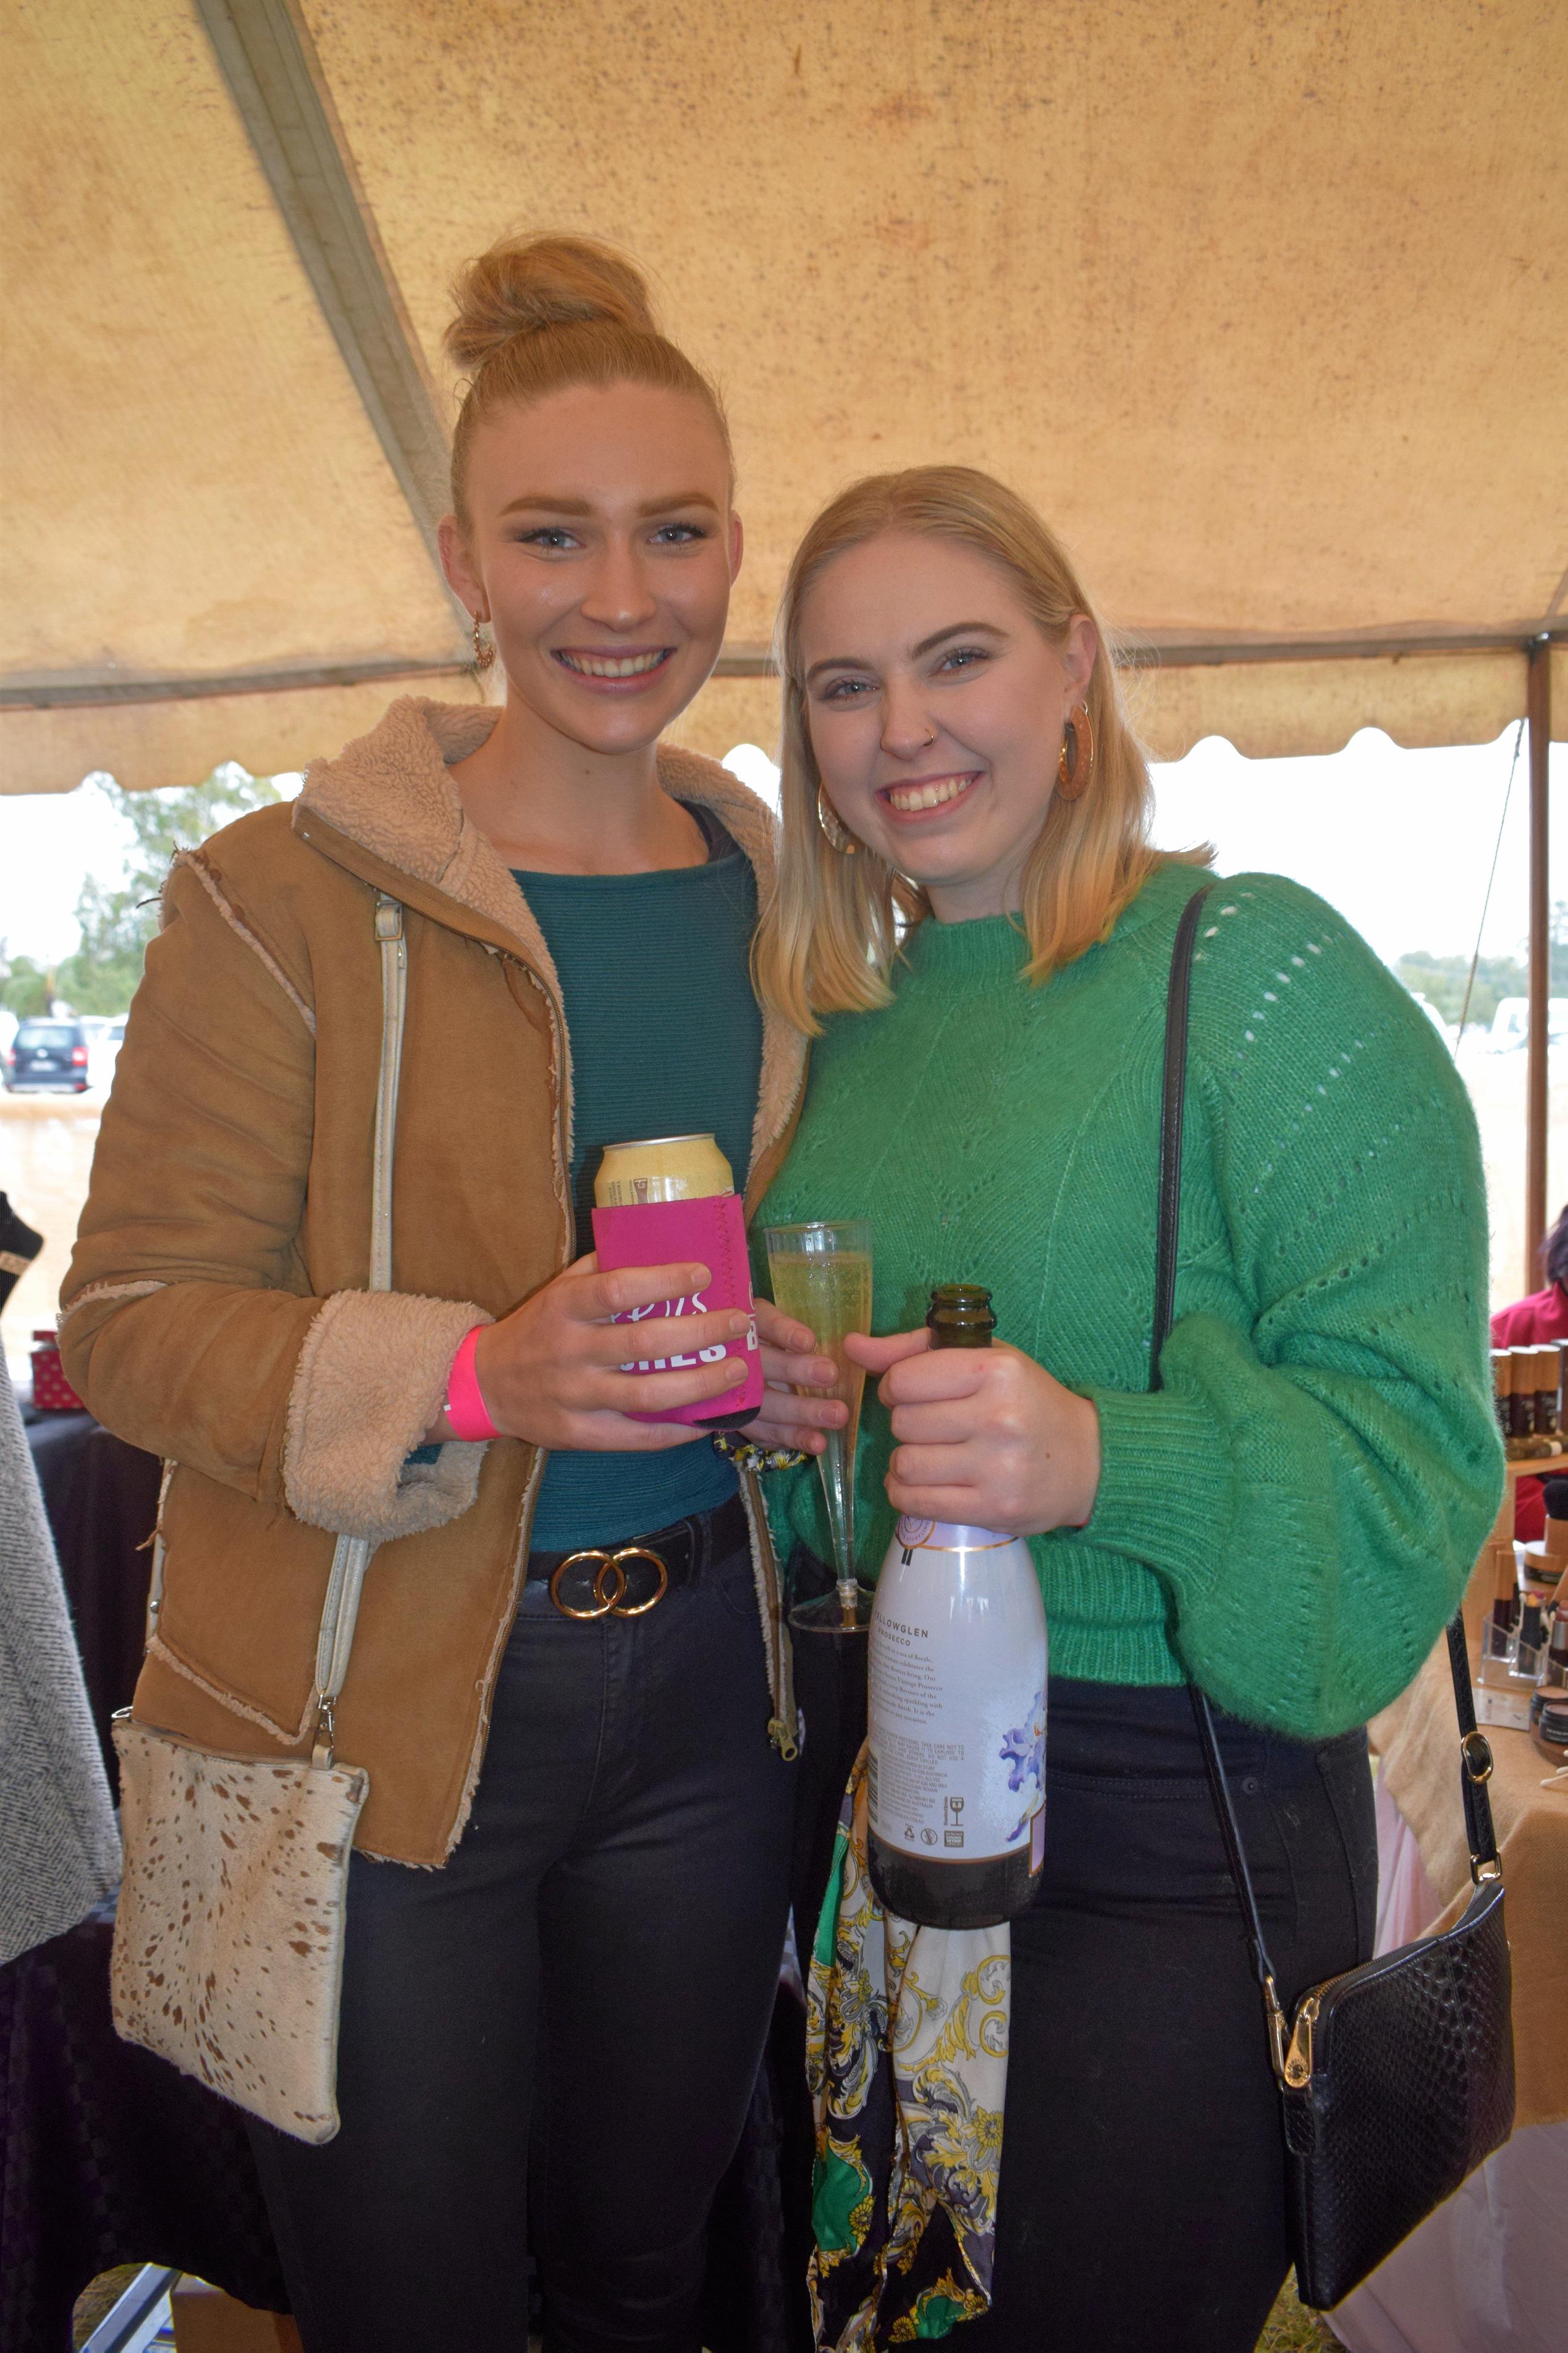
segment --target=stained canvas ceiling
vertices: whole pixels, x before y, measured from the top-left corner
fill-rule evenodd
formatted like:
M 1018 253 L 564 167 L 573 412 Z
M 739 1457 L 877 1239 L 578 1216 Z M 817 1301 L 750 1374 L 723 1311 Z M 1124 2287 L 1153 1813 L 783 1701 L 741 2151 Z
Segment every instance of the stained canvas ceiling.
M 1523 708 L 1526 638 L 1568 624 L 1568 174 L 1563 170 L 1568 17 L 1559 0 L 1110 1 L 1088 8 L 1050 0 L 689 0 L 679 9 L 586 0 L 5 0 L 6 247 L 0 473 L 8 560 L 0 574 L 0 786 L 57 791 L 101 765 L 133 786 L 189 783 L 226 756 L 262 771 L 297 764 L 367 726 L 393 691 L 472 695 L 460 621 L 430 552 L 453 390 L 439 348 L 453 268 L 508 226 L 582 227 L 626 246 L 651 273 L 667 326 L 722 383 L 735 431 L 749 548 L 724 662 L 681 730 L 706 750 L 773 738 L 775 694 L 761 659 L 790 547 L 821 501 L 858 472 L 948 456 L 991 468 L 1035 499 L 1064 534 L 1137 663 L 1130 681 L 1143 733 L 1168 757 L 1213 731 L 1258 754 L 1332 748 L 1368 723 L 1408 744 L 1487 740 Z M 1557 728 L 1568 723 L 1568 653 L 1557 650 Z

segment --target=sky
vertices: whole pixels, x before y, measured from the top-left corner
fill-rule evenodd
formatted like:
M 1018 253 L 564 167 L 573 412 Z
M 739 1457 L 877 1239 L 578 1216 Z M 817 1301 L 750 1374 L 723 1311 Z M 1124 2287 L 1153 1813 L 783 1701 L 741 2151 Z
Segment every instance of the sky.
M 1527 934 L 1528 782 L 1522 755 L 1508 786 L 1518 728 L 1511 727 L 1492 744 L 1430 750 L 1402 750 L 1378 731 L 1363 730 L 1334 756 L 1250 762 L 1220 738 L 1205 739 L 1180 763 L 1155 766 L 1156 840 L 1172 849 L 1206 839 L 1216 846 L 1220 873 L 1285 871 L 1336 905 L 1389 963 L 1411 950 L 1468 956 L 1474 949 L 1491 861 L 1502 836 L 1482 948 L 1489 955 L 1522 955 Z M 121 878 L 129 836 L 99 784 L 90 778 L 70 795 L 0 796 L 0 944 L 41 961 L 58 961 L 74 950 L 79 935 L 72 911 L 87 873 L 111 888 Z M 776 772 L 764 753 L 743 744 L 727 764 L 772 800 L 776 797 Z M 1552 895 L 1568 897 L 1568 839 L 1562 839 Z M 1568 774 L 1568 746 L 1553 747 L 1553 781 Z

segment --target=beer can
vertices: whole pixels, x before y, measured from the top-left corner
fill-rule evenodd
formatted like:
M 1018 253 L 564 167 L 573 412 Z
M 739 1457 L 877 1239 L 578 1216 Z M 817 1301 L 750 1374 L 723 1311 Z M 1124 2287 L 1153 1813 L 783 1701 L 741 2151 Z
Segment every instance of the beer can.
M 647 1139 L 605 1146 L 595 1183 L 595 1205 L 605 1208 L 709 1198 L 734 1191 L 733 1173 L 711 1134 Z
M 595 1180 L 592 1228 L 602 1270 L 693 1261 L 708 1266 L 711 1277 L 703 1293 L 618 1314 L 612 1320 L 635 1326 L 651 1316 L 672 1318 L 729 1307 L 743 1308 L 750 1318 L 753 1306 L 743 1206 L 734 1188 L 731 1169 L 710 1134 L 642 1140 L 606 1147 Z M 724 1397 L 633 1418 L 685 1423 L 706 1429 L 742 1427 L 761 1407 L 763 1385 L 759 1345 L 753 1317 L 743 1338 L 657 1358 L 635 1353 L 621 1368 L 640 1374 L 686 1369 L 723 1357 L 744 1357 L 747 1377 Z

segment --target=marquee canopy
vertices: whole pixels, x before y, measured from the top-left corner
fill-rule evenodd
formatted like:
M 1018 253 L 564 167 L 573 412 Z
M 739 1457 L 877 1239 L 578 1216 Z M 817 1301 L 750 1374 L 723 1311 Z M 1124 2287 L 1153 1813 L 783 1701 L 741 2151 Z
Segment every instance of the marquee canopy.
M 394 692 L 478 693 L 433 550 L 453 397 L 440 347 L 452 269 L 507 226 L 584 228 L 625 245 L 649 269 L 668 329 L 721 381 L 733 421 L 749 546 L 724 660 L 683 731 L 709 751 L 773 738 L 776 698 L 762 657 L 790 547 L 822 500 L 858 472 L 944 457 L 990 467 L 1035 499 L 1064 534 L 1134 658 L 1137 719 L 1165 757 L 1214 731 L 1258 754 L 1332 749 L 1367 723 L 1408 744 L 1487 740 L 1524 709 L 1528 641 L 1568 629 L 1568 180 L 1563 142 L 1568 15 L 1557 0 L 694 0 L 659 10 L 625 0 L 4 0 L 10 223 L 1 388 L 8 561 L 0 578 L 0 786 L 67 790 L 95 766 L 134 786 L 191 783 L 223 757 L 275 771 L 360 733 Z M 1557 733 L 1568 723 L 1568 646 L 1555 648 Z

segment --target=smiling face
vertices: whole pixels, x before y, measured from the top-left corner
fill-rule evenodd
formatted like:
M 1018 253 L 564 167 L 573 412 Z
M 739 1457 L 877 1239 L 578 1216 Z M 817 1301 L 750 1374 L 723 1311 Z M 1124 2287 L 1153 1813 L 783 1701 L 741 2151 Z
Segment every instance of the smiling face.
M 470 611 L 490 621 L 510 694 L 558 735 L 592 752 L 619 754 L 650 744 L 706 681 L 721 646 L 731 587 L 741 560 L 741 524 L 731 510 L 729 459 L 714 419 L 697 396 L 635 383 L 575 385 L 488 416 L 473 436 L 466 485 L 469 526 L 466 535 L 452 517 L 442 525 L 442 552 L 449 580 Z
M 926 887 L 940 920 L 953 921 L 1016 910 L 1023 868 L 1047 814 L 1068 714 L 1084 699 L 1099 646 L 1092 622 L 1076 615 L 1060 644 L 1044 636 L 1005 569 L 963 544 L 938 536 L 889 530 L 832 558 L 806 593 L 800 612 L 798 644 L 810 740 L 826 797 L 845 826 L 896 870 Z

